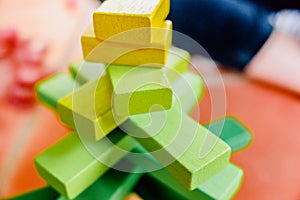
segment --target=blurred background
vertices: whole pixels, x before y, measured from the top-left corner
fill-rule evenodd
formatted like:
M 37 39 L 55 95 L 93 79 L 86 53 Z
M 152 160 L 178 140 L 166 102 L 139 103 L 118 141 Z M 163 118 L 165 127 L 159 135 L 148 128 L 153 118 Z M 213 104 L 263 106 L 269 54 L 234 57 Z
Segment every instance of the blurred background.
M 80 36 L 92 20 L 92 12 L 101 4 L 97 1 L 89 0 L 82 1 L 78 0 L 25 0 L 21 1 L 11 0 L 0 0 L 0 125 L 0 199 L 35 189 L 47 184 L 38 175 L 34 166 L 33 159 L 36 154 L 64 136 L 70 131 L 59 122 L 55 113 L 36 102 L 32 89 L 34 83 L 38 80 L 57 71 L 67 71 L 68 63 L 81 58 Z M 235 116 L 245 123 L 252 131 L 254 139 L 250 146 L 246 149 L 233 155 L 232 162 L 243 168 L 245 173 L 242 186 L 234 199 L 300 199 L 300 174 L 298 170 L 300 163 L 300 122 L 300 98 L 298 94 L 250 79 L 245 74 L 229 70 L 225 70 L 220 66 L 223 82 L 215 81 L 215 70 L 211 70 L 206 67 L 206 59 L 198 55 L 192 55 L 192 62 L 200 66 L 201 72 L 207 81 L 208 89 L 199 105 L 200 109 L 200 122 L 204 123 L 210 120 L 212 104 L 209 91 L 218 90 L 225 85 L 226 99 L 226 114 Z M 268 66 L 277 65 L 269 59 Z M 14 49 L 7 49 L 9 45 Z M 195 111 L 192 116 L 196 115 Z

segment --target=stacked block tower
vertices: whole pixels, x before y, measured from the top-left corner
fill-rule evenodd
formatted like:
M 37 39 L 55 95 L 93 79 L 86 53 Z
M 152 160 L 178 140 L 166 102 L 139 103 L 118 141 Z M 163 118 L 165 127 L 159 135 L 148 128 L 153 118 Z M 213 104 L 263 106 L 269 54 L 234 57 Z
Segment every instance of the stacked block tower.
M 38 172 L 49 186 L 15 198 L 16 199 L 123 199 L 128 193 L 136 192 L 144 199 L 230 199 L 237 191 L 242 181 L 243 171 L 229 162 L 230 154 L 245 147 L 250 143 L 251 135 L 246 127 L 234 117 L 225 117 L 205 125 L 200 124 L 191 118 L 188 114 L 198 102 L 202 95 L 204 86 L 200 76 L 188 70 L 190 57 L 189 53 L 172 45 L 172 22 L 166 19 L 170 6 L 170 0 L 106 0 L 94 13 L 92 24 L 82 36 L 81 40 L 84 60 L 70 64 L 70 74 L 57 74 L 42 81 L 35 87 L 40 100 L 57 112 L 62 122 L 74 131 L 36 156 L 35 163 Z

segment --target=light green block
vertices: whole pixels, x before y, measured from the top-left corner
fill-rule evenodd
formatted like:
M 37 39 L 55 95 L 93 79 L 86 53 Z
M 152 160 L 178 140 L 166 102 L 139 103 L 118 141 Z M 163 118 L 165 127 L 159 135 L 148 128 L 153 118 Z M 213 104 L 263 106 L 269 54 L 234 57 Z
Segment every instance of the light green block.
M 138 166 L 131 163 L 131 168 L 130 173 L 118 171 L 114 169 L 110 169 L 102 176 L 91 186 L 83 192 L 77 197 L 73 200 L 87 200 L 91 199 L 112 200 L 120 200 L 124 198 L 124 196 L 131 192 L 134 187 L 143 174 L 139 173 L 134 173 L 139 170 Z M 66 200 L 68 199 L 63 196 L 59 196 L 61 197 L 57 199 L 59 200 Z
M 135 137 L 140 144 L 153 154 L 153 155 L 177 180 L 189 190 L 193 190 L 224 168 L 228 163 L 230 157 L 231 151 L 229 146 L 205 128 L 192 119 L 186 114 L 181 112 L 178 104 L 174 104 L 170 110 L 132 116 L 125 123 L 121 125 L 122 129 L 129 133 L 135 133 Z
M 191 58 L 190 54 L 186 51 L 182 49 L 171 46 L 173 47 L 169 48 L 168 53 L 166 65 L 163 69 L 169 81 L 172 82 L 176 80 L 181 75 L 189 69 L 190 63 L 190 58 Z
M 202 78 L 197 74 L 193 72 L 189 71 L 188 71 L 183 74 L 182 73 L 181 78 L 180 78 L 173 82 L 172 87 L 173 93 L 175 97 L 175 99 L 178 99 L 181 109 L 186 113 L 187 113 L 191 112 L 193 108 L 197 105 L 197 103 L 202 97 L 204 93 L 204 83 Z M 177 101 L 173 101 L 174 104 Z
M 58 100 L 64 96 L 65 96 L 74 90 L 78 88 L 78 85 L 70 75 L 66 74 L 56 74 L 54 75 L 49 77 L 41 81 L 36 85 L 35 90 L 37 94 L 38 99 L 49 107 L 53 109 L 56 109 L 56 104 Z
M 168 80 L 165 75 L 163 70 L 159 68 L 141 67 L 122 66 L 114 65 L 110 65 L 107 69 L 108 74 L 109 74 L 113 89 L 112 104 L 113 111 L 119 116 L 127 116 L 137 114 L 146 113 L 150 111 L 150 110 L 155 111 L 165 110 L 170 108 L 172 103 L 172 92 L 170 84 Z
M 88 62 L 87 62 L 83 60 L 80 60 L 70 63 L 69 67 L 68 67 L 70 72 L 74 78 L 79 84 L 83 84 L 89 81 L 93 81 L 97 79 L 105 73 L 105 64 L 100 63 Z
M 168 59 L 164 68 L 159 68 L 141 67 L 117 65 L 108 65 L 107 71 L 111 80 L 113 88 L 113 97 L 112 99 L 114 112 L 120 116 L 124 116 L 136 114 L 146 113 L 150 111 L 156 111 L 169 109 L 171 107 L 172 99 L 172 93 L 169 82 L 174 82 L 183 73 L 188 69 L 190 62 L 190 57 L 189 53 L 181 49 L 175 47 L 171 47 L 168 53 Z
M 71 199 L 74 198 L 87 188 L 109 169 L 107 166 L 101 163 L 92 156 L 90 154 L 83 145 L 81 141 L 76 133 L 72 133 L 60 141 L 38 155 L 35 159 L 35 165 L 41 177 L 50 185 L 60 193 L 66 197 Z M 107 137 L 111 141 L 117 146 L 125 150 L 124 152 L 116 151 L 113 145 L 107 140 L 101 140 L 97 143 L 99 155 L 96 156 L 101 160 L 105 160 L 109 159 L 109 163 L 116 163 L 123 157 L 126 155 L 126 151 L 130 151 L 137 143 L 130 137 L 123 134 L 120 130 L 117 129 Z

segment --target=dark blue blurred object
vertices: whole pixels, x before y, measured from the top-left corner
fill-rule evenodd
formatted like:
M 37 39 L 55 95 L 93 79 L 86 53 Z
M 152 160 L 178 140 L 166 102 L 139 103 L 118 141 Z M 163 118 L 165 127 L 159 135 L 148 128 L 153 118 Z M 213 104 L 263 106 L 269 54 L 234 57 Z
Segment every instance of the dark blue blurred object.
M 299 0 L 212 0 L 171 0 L 171 10 L 168 18 L 173 21 L 174 30 L 178 31 L 191 37 L 199 43 L 210 55 L 214 59 L 229 67 L 242 70 L 263 45 L 270 35 L 273 29 L 268 20 L 269 15 L 274 11 L 285 8 L 300 8 Z M 173 40 L 176 45 L 182 48 L 186 49 L 192 53 L 200 53 L 188 43 L 183 43 L 177 44 L 176 34 Z

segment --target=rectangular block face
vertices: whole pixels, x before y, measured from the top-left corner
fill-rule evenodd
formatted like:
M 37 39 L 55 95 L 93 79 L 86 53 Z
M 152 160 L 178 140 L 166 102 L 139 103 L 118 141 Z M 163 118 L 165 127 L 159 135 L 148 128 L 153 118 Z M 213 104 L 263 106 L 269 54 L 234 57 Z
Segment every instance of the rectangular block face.
M 102 40 L 105 40 L 119 33 L 134 29 L 141 28 L 145 28 L 158 27 L 164 19 L 168 16 L 170 8 L 170 0 L 110 0 L 104 2 L 94 13 L 93 17 L 93 21 L 95 29 L 95 33 L 96 37 Z M 141 31 L 141 33 L 137 35 L 136 40 L 126 40 L 130 43 L 136 41 L 151 42 L 151 33 L 148 31 Z
M 241 122 L 237 119 L 232 117 L 226 117 L 210 123 L 204 126 L 206 126 L 213 133 L 219 137 L 228 144 L 231 148 L 233 152 L 240 150 L 245 147 L 249 145 L 252 139 L 252 136 L 249 129 Z
M 179 78 L 181 74 L 188 70 L 190 63 L 190 54 L 186 51 L 173 46 L 169 48 L 166 65 L 163 69 L 166 74 L 169 81 L 172 82 Z M 93 63 L 85 62 L 88 64 L 81 64 L 86 61 L 81 60 L 73 63 L 69 65 L 69 70 L 75 79 L 75 77 L 80 77 L 80 82 L 78 83 L 83 84 L 89 81 L 95 80 L 95 75 L 93 74 L 97 74 L 97 78 L 100 73 L 102 72 L 97 72 L 101 67 L 102 64 L 98 63 Z M 96 71 L 96 72 L 91 74 L 89 71 L 89 67 L 93 67 L 92 72 Z M 82 66 L 82 70 L 79 70 L 81 67 Z M 98 65 L 100 65 L 99 69 Z
M 49 185 L 50 185 L 66 197 L 71 199 L 74 198 L 87 188 L 109 169 L 107 166 L 101 163 L 89 153 L 76 133 L 72 133 L 40 154 L 35 158 L 35 165 L 42 178 L 46 180 Z M 126 151 L 116 151 L 108 140 L 100 140 L 97 144 L 99 154 L 95 156 L 101 160 L 105 160 L 109 159 L 110 163 L 117 163 L 122 157 L 126 155 Z M 108 139 L 113 142 L 116 146 L 129 151 L 135 147 L 136 143 L 133 139 L 126 135 L 119 130 L 116 130 L 109 135 Z
M 120 35 L 114 37 L 106 41 L 97 39 L 93 33 L 93 27 L 89 27 L 86 32 L 82 35 L 81 40 L 83 56 L 86 61 L 93 62 L 97 62 L 111 64 L 129 65 L 132 66 L 147 65 L 151 64 L 151 66 L 157 67 L 161 67 L 166 64 L 167 54 L 167 49 L 171 46 L 172 42 L 172 23 L 168 20 L 164 22 L 160 27 L 155 29 L 151 29 L 151 41 L 146 43 L 137 40 L 136 38 L 140 31 L 130 32 Z M 135 40 L 131 42 L 129 41 L 131 37 Z
M 193 190 L 225 167 L 228 163 L 231 151 L 229 146 L 185 114 L 181 113 L 178 106 L 174 105 L 170 110 L 148 114 L 144 114 L 132 116 L 125 123 L 121 125 L 122 129 L 132 133 L 139 134 L 136 139 L 150 152 L 159 150 L 154 156 L 168 171 L 189 190 Z
M 143 67 L 135 68 L 137 67 L 110 65 L 107 69 L 113 88 L 112 105 L 113 110 L 117 115 L 122 116 L 127 116 L 137 114 L 146 113 L 150 111 L 150 109 L 153 111 L 166 110 L 170 108 L 172 103 L 172 93 L 171 86 L 162 69 L 159 69 Z
M 77 88 L 78 88 L 78 83 L 77 85 L 74 81 L 72 77 L 66 74 L 57 74 L 41 81 L 36 85 L 35 90 L 37 94 L 38 99 L 45 104 L 55 110 L 57 106 L 56 104 L 59 99 L 68 94 Z
M 203 199 L 207 200 L 222 199 L 231 199 L 238 189 L 241 183 L 243 175 L 243 171 L 239 168 L 232 164 L 228 164 L 225 168 L 201 185 L 194 190 L 190 191 L 185 188 L 173 177 L 164 169 L 149 173 L 149 174 L 143 177 L 137 185 L 135 190 L 140 193 L 142 197 L 145 190 L 149 190 L 149 193 L 153 193 L 159 196 L 156 196 L 157 199 L 170 199 L 174 200 L 189 199 Z
M 141 173 L 134 173 L 138 166 L 132 164 L 132 168 L 127 171 L 132 170 L 131 173 L 123 172 L 116 170 L 111 168 L 92 185 L 87 189 L 83 192 L 76 198 L 73 200 L 94 199 L 117 199 L 115 200 L 121 199 L 132 190 L 135 185 L 142 175 Z M 66 198 L 62 196 L 58 199 L 61 200 L 66 200 Z

